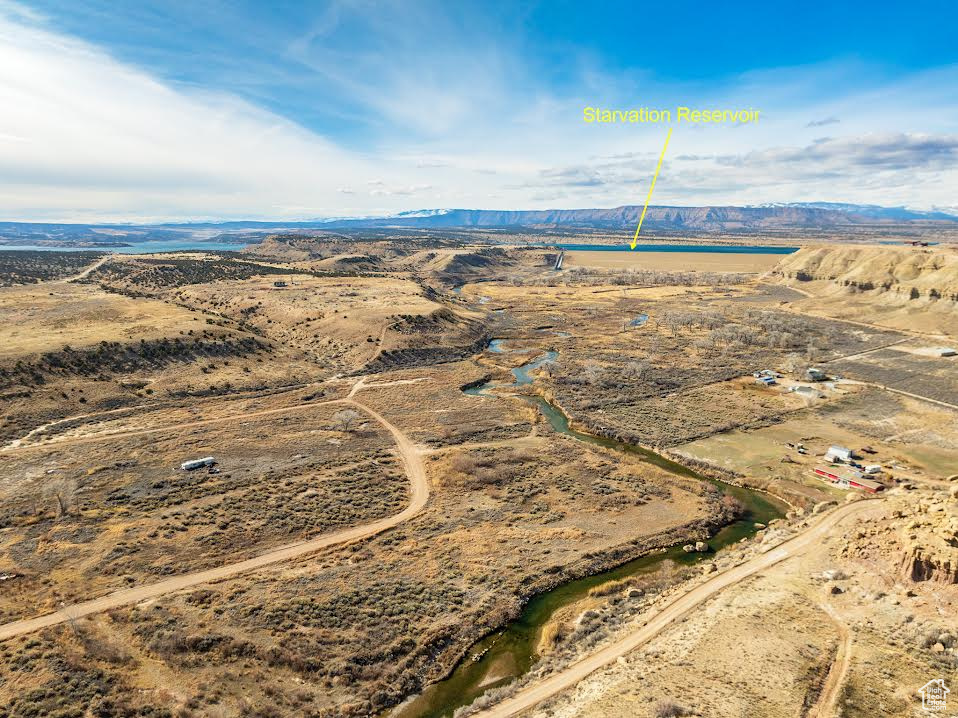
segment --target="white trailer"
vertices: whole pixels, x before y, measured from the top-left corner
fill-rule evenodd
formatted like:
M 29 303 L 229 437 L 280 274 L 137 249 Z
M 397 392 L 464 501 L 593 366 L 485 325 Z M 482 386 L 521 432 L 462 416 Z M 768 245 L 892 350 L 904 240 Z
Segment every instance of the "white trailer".
M 186 461 L 181 464 L 181 470 L 190 471 L 208 466 L 212 466 L 216 463 L 214 457 L 211 456 L 198 459 Z

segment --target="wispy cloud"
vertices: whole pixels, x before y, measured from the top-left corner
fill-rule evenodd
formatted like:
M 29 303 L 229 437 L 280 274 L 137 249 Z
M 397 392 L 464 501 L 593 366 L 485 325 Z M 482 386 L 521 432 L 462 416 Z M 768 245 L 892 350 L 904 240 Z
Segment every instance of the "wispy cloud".
M 818 120 L 814 120 L 809 122 L 804 126 L 807 128 L 811 128 L 820 127 L 828 125 L 841 123 L 839 119 L 833 116 L 831 116 Z
M 898 133 L 857 137 L 823 138 L 804 147 L 774 147 L 738 155 L 723 155 L 716 158 L 718 165 L 744 167 L 758 171 L 778 167 L 787 167 L 787 172 L 793 174 L 797 165 L 800 171 L 813 174 L 826 171 L 854 175 L 863 169 L 884 170 L 938 171 L 953 168 L 958 160 L 958 135 L 934 136 Z

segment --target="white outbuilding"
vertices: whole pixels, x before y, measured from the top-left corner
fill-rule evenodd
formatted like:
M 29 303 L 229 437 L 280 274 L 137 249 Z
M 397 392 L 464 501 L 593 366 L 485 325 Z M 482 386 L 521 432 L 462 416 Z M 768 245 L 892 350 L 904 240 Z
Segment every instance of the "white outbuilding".
M 827 451 L 824 457 L 826 461 L 845 463 L 849 463 L 855 458 L 852 450 L 844 447 L 832 445 Z

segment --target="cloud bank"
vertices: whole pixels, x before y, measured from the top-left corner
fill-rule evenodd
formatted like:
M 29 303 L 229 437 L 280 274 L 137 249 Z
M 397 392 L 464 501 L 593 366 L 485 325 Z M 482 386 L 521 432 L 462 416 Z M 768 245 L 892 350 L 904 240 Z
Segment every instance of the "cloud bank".
M 282 49 L 285 60 L 349 99 L 342 119 L 354 132 L 322 131 L 219 88 L 175 83 L 115 58 L 107 50 L 63 33 L 45 18 L 20 6 L 0 5 L 0 218 L 11 220 L 114 221 L 251 218 L 291 219 L 385 213 L 428 207 L 528 208 L 610 206 L 642 202 L 665 130 L 664 126 L 594 127 L 581 122 L 582 107 L 599 103 L 609 107 L 668 105 L 676 97 L 700 106 L 754 106 L 763 109 L 759 125 L 676 130 L 656 190 L 656 203 L 727 204 L 825 200 L 931 208 L 955 203 L 950 189 L 958 185 L 958 125 L 958 68 L 946 67 L 889 81 L 830 86 L 827 78 L 865 72 L 859 67 L 828 65 L 754 72 L 705 89 L 617 75 L 589 57 L 574 66 L 562 85 L 538 83 L 518 44 L 504 41 L 477 51 L 463 39 L 476 29 L 446 18 L 370 14 L 359 5 L 335 4 Z M 361 16 L 371 43 L 352 55 L 335 41 L 336 28 Z M 433 47 L 422 47 L 422 34 L 444 38 Z M 423 27 L 404 41 L 405 31 L 415 22 Z

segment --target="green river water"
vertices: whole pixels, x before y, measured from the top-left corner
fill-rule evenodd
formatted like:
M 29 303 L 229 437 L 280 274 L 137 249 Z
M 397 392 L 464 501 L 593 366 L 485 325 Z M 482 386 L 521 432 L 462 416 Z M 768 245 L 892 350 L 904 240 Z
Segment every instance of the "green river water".
M 389 718 L 444 718 L 452 715 L 456 709 L 470 703 L 489 689 L 509 683 L 527 672 L 537 660 L 535 651 L 542 628 L 558 609 L 587 597 L 590 590 L 608 583 L 656 570 L 665 560 L 687 565 L 714 558 L 714 554 L 687 553 L 677 545 L 665 551 L 641 557 L 604 572 L 574 580 L 531 598 L 516 620 L 474 644 L 447 678 L 428 687 L 416 698 L 391 712 Z M 765 494 L 730 485 L 702 476 L 682 465 L 641 447 L 580 432 L 570 428 L 567 417 L 557 408 L 541 397 L 523 397 L 537 407 L 555 430 L 584 442 L 639 456 L 645 461 L 678 475 L 709 482 L 740 501 L 747 511 L 740 519 L 722 529 L 708 541 L 711 548 L 715 552 L 756 533 L 755 523 L 766 523 L 783 515 L 782 507 Z M 557 352 L 550 351 L 523 365 L 512 370 L 515 380 L 511 386 L 530 384 L 533 380 L 530 372 L 557 358 Z M 510 385 L 491 383 L 466 390 L 471 395 L 488 396 L 490 388 Z M 502 352 L 501 342 L 492 346 L 493 352 Z

